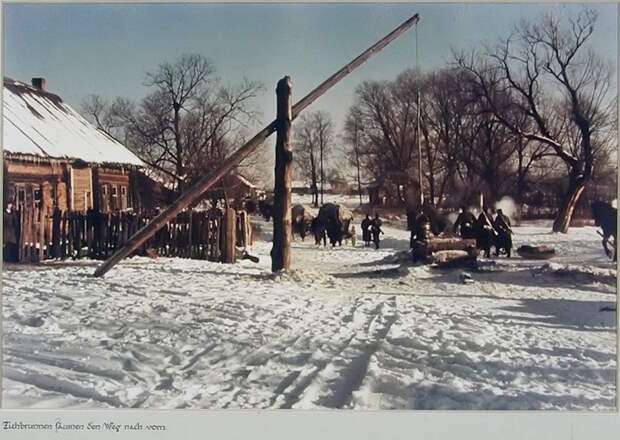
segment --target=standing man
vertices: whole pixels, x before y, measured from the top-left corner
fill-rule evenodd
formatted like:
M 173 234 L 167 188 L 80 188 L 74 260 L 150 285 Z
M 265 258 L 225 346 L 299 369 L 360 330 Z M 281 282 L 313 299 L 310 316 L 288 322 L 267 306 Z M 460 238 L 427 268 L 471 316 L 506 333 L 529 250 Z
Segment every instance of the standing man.
M 366 247 L 370 246 L 371 237 L 371 233 L 370 228 L 371 228 L 372 220 L 370 219 L 368 214 L 367 213 L 365 218 L 361 223 L 362 233 L 362 237 L 364 242 L 364 246 Z
M 497 236 L 495 245 L 496 249 L 495 255 L 499 257 L 500 250 L 504 251 L 509 258 L 511 254 L 512 242 L 511 234 L 513 233 L 511 228 L 510 219 L 505 215 L 503 213 L 501 209 L 497 209 L 497 214 L 493 222 L 493 227 L 497 232 Z
M 17 219 L 16 213 L 13 209 L 12 203 L 9 202 L 6 207 L 3 213 L 3 259 L 7 262 L 18 262 L 18 233 L 19 225 Z
M 454 224 L 453 231 L 455 233 L 459 231 L 461 237 L 465 239 L 475 238 L 474 225 L 476 220 L 474 214 L 467 210 L 465 206 L 461 206 L 460 212 Z
M 382 223 L 379 217 L 378 213 L 376 213 L 374 218 L 371 223 L 371 232 L 373 241 L 375 244 L 375 249 L 379 249 L 380 238 L 380 234 L 384 234 L 384 233 L 381 229 L 381 227 Z
M 488 217 L 483 209 L 476 221 L 474 228 L 476 235 L 476 247 L 479 249 L 484 250 L 484 255 L 486 258 L 490 258 L 490 250 L 495 241 L 495 236 L 496 232 L 493 227 Z

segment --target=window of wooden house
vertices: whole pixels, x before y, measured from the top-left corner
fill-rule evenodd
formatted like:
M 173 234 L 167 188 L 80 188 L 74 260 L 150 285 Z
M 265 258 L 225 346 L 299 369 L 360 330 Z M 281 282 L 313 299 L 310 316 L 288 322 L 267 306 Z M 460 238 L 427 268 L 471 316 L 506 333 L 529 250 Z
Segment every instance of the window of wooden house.
M 115 185 L 111 185 L 111 209 L 116 210 L 114 209 L 118 209 L 118 205 L 117 201 L 118 197 L 117 190 L 117 186 Z
M 120 189 L 121 194 L 120 203 L 120 208 L 123 210 L 127 209 L 127 187 L 125 186 L 121 186 Z
M 33 188 L 33 196 L 34 206 L 37 210 L 41 207 L 42 197 L 42 191 L 40 187 L 38 188 L 34 187 L 36 188 Z
M 84 204 L 85 210 L 89 210 L 87 209 L 92 208 L 91 203 L 91 192 L 89 191 L 85 191 L 84 196 Z
M 102 184 L 100 188 L 100 207 L 99 209 L 103 212 L 108 212 L 109 210 L 109 186 L 106 184 Z
M 19 187 L 17 188 L 16 201 L 16 208 L 19 209 L 23 209 L 25 206 L 25 198 L 26 200 L 25 193 L 25 188 L 23 187 Z

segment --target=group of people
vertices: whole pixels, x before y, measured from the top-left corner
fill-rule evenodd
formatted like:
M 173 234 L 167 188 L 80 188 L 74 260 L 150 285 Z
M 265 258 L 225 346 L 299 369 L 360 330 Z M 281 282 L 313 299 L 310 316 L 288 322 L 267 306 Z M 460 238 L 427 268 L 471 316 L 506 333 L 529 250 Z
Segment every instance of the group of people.
M 483 250 L 485 257 L 490 258 L 491 247 L 495 247 L 495 255 L 499 256 L 501 252 L 510 258 L 512 246 L 512 232 L 510 220 L 499 208 L 494 218 L 486 208 L 477 217 L 463 205 L 452 229 L 464 239 L 475 239 L 477 248 Z M 351 239 L 354 246 L 355 229 L 350 224 L 352 217 L 346 221 L 346 225 L 340 219 L 340 214 L 336 208 L 328 212 L 313 218 L 308 223 L 309 230 L 313 232 L 317 246 L 322 243 L 326 245 L 328 235 L 333 246 L 337 243 L 342 244 L 342 240 Z M 415 241 L 425 241 L 445 231 L 449 226 L 447 219 L 431 207 L 426 206 L 421 211 L 408 213 L 407 218 L 408 228 L 411 232 L 411 248 Z M 377 250 L 380 245 L 380 236 L 385 233 L 381 230 L 382 223 L 379 214 L 375 213 L 374 219 L 368 213 L 361 222 L 362 236 L 365 247 L 370 247 L 372 242 Z M 303 223 L 300 227 L 305 230 Z M 303 215 L 297 217 L 304 219 Z
M 367 213 L 365 219 L 361 223 L 362 232 L 362 236 L 364 243 L 364 247 L 369 247 L 371 242 L 373 242 L 375 246 L 375 250 L 379 248 L 380 239 L 380 235 L 384 233 L 381 228 L 382 222 L 379 217 L 378 213 L 375 213 L 375 216 L 372 220 Z
M 461 237 L 465 239 L 476 239 L 476 246 L 485 252 L 485 257 L 490 257 L 490 250 L 493 245 L 496 249 L 495 256 L 499 256 L 501 252 L 510 257 L 512 246 L 512 233 L 510 219 L 503 213 L 501 209 L 497 209 L 495 218 L 493 219 L 491 214 L 487 214 L 488 210 L 484 208 L 477 218 L 463 206 L 462 207 L 453 227 L 453 233 L 459 232 Z

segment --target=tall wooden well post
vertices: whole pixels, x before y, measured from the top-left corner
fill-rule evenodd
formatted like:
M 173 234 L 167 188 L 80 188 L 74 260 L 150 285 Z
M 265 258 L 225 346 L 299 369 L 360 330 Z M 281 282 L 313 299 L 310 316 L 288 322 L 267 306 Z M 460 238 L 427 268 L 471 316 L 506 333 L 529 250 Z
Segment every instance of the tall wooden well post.
M 274 201 L 273 224 L 273 247 L 271 252 L 272 262 L 272 272 L 290 269 L 290 247 L 292 235 L 291 206 L 291 187 L 292 153 L 290 145 L 292 112 L 291 95 L 291 78 L 287 76 L 278 81 L 276 89 L 277 105 L 276 132 L 277 130 L 275 172 Z
M 170 205 L 132 236 L 125 245 L 94 271 L 94 276 L 101 277 L 120 261 L 142 245 L 169 221 L 171 220 L 188 205 L 197 200 L 213 185 L 253 152 L 277 129 L 277 121 L 273 121 L 224 161 L 214 170 L 202 177 L 182 194 Z M 342 68 L 324 81 L 298 102 L 290 110 L 290 77 L 286 81 L 289 91 L 289 101 L 287 113 L 290 127 L 290 121 L 296 117 L 313 102 L 372 56 L 380 51 L 395 39 L 417 23 L 420 15 L 416 14 L 395 29 Z M 283 220 L 288 214 L 290 226 L 290 165 L 289 163 L 288 210 L 284 211 Z M 275 261 L 281 261 L 283 265 L 290 257 L 276 255 Z M 288 250 L 290 246 L 290 227 L 289 225 L 288 246 L 278 246 Z M 279 238 L 274 235 L 274 251 L 276 242 Z M 288 148 L 288 155 L 292 160 L 292 155 Z M 286 176 L 287 166 L 283 168 Z M 286 194 L 286 182 L 284 186 Z

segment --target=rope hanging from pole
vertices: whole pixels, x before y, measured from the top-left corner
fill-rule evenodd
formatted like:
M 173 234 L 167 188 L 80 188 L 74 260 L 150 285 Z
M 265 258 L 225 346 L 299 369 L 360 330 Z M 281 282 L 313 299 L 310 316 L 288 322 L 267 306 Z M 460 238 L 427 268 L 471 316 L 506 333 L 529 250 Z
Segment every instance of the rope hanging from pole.
M 421 139 L 420 124 L 421 102 L 420 90 L 421 74 L 419 67 L 418 52 L 418 31 L 416 25 L 415 34 L 415 53 L 416 73 L 419 77 L 418 79 L 417 102 L 417 124 L 416 131 L 418 155 L 418 173 L 419 195 L 419 203 L 421 207 L 424 202 L 422 166 L 422 158 Z
M 419 71 L 418 52 L 418 26 L 416 26 L 415 31 L 415 63 L 416 71 Z

